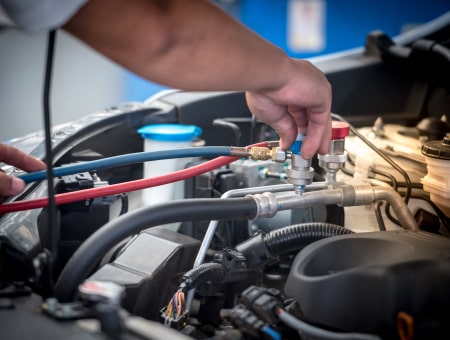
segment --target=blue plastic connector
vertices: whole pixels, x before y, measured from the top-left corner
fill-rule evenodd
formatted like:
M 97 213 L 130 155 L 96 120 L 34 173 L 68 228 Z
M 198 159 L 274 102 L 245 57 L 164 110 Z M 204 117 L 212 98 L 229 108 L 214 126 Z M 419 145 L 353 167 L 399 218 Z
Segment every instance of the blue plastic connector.
M 298 134 L 296 139 L 294 143 L 292 144 L 290 149 L 291 149 L 292 154 L 295 155 L 301 156 L 301 152 L 300 152 L 303 141 L 305 137 L 306 136 L 302 134 Z M 295 194 L 299 195 L 303 195 L 305 185 L 301 184 L 294 184 L 294 190 Z
M 298 134 L 298 135 L 296 139 L 293 144 L 292 144 L 290 148 L 292 153 L 295 154 L 300 155 L 300 151 L 302 144 L 303 141 L 305 137 L 306 136 L 302 134 Z

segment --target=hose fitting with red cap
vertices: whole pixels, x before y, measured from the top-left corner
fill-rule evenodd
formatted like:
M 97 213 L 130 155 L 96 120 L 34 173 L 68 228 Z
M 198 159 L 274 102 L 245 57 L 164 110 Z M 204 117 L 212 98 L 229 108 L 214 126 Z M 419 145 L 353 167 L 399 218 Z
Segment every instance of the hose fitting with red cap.
M 350 127 L 348 123 L 339 121 L 332 121 L 332 137 L 330 141 L 328 153 L 323 155 L 318 155 L 319 162 L 319 166 L 325 169 L 327 173 L 327 182 L 332 183 L 336 183 L 336 174 L 339 169 L 343 168 L 347 159 L 347 153 L 345 150 L 345 137 L 349 136 Z

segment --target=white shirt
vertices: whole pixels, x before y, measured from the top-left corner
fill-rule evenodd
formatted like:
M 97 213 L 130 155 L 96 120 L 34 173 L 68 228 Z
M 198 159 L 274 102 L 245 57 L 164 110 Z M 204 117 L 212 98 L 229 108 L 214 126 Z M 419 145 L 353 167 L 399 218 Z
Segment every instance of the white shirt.
M 40 32 L 47 31 L 58 28 L 68 21 L 88 0 L 0 0 L 0 25 L 14 26 L 22 30 L 30 32 Z

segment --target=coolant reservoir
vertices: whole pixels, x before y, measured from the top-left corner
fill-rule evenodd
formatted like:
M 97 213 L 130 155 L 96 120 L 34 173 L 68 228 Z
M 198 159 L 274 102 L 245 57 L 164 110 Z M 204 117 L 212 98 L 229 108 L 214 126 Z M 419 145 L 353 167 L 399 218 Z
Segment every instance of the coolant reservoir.
M 201 128 L 193 125 L 173 124 L 154 124 L 141 127 L 138 132 L 144 139 L 144 151 L 148 152 L 165 150 L 179 148 L 192 147 L 202 132 Z M 176 182 L 152 188 L 144 189 L 142 193 L 142 205 L 150 205 L 160 203 L 176 199 L 180 199 L 184 197 L 184 182 Z M 144 177 L 146 178 L 169 174 L 174 171 L 184 169 L 188 163 L 192 161 L 192 158 L 181 158 L 177 159 L 172 159 L 152 161 L 144 163 Z
M 446 136 L 443 140 L 431 141 L 424 144 L 422 148 L 422 153 L 425 157 L 427 168 L 427 175 L 423 178 L 421 180 L 424 190 L 430 193 L 430 198 L 444 213 L 448 217 L 450 217 L 450 136 Z

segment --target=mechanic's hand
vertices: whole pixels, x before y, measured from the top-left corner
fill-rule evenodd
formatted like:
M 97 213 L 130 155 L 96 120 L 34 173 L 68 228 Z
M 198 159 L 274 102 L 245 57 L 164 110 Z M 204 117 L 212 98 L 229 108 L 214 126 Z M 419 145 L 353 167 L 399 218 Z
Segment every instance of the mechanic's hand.
M 327 153 L 331 136 L 331 120 L 330 116 L 331 102 L 331 86 L 323 73 L 308 61 L 291 59 L 292 63 L 291 70 L 287 73 L 284 85 L 279 88 L 263 92 L 246 92 L 247 102 L 252 113 L 259 119 L 273 127 L 280 137 L 280 147 L 284 150 L 288 149 L 295 140 L 298 133 L 306 134 L 306 138 L 302 144 L 301 153 L 306 160 L 312 158 L 317 151 L 322 154 Z
M 0 144 L 0 162 L 12 165 L 25 171 L 36 171 L 46 169 L 45 163 L 33 157 L 28 155 L 17 149 L 9 145 L 4 144 Z M 16 177 L 11 176 L 7 176 L 4 172 L 0 171 L 0 197 L 17 195 L 24 190 L 25 186 L 24 181 Z

